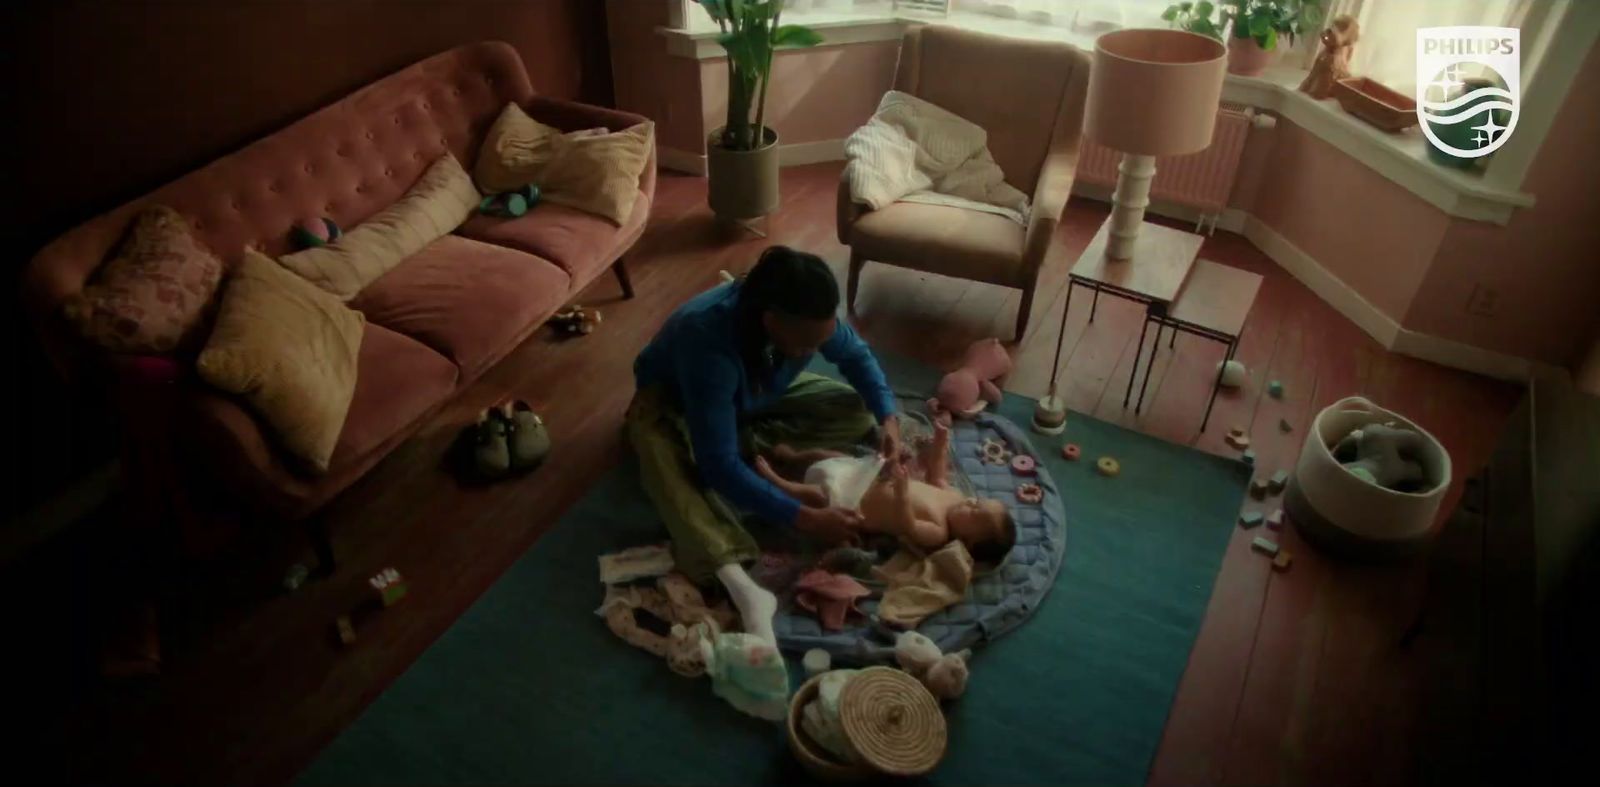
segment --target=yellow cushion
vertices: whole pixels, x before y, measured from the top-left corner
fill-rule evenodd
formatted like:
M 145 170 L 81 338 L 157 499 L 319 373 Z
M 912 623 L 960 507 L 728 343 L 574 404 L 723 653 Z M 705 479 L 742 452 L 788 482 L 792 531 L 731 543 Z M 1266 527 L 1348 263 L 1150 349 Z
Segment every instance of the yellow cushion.
M 538 181 L 544 200 L 600 215 L 620 226 L 627 218 L 639 193 L 638 185 L 653 143 L 653 123 L 646 122 L 619 132 L 581 137 L 569 135 L 557 141 L 555 156 Z
M 395 203 L 369 218 L 328 245 L 304 250 L 279 258 L 280 263 L 319 287 L 349 301 L 364 287 L 433 241 L 448 234 L 464 223 L 478 205 L 479 197 L 470 177 L 452 155 L 447 153 L 429 167 L 415 184 Z
M 563 137 L 560 130 L 535 121 L 514 103 L 508 103 L 487 134 L 476 161 L 473 175 L 478 188 L 487 194 L 496 194 L 514 190 L 537 181 L 555 154 L 555 145 Z
M 243 397 L 275 432 L 283 448 L 318 472 L 326 472 L 354 393 L 359 350 L 366 321 L 362 315 L 254 249 L 249 249 L 227 280 L 213 331 L 195 364 L 201 379 L 222 390 Z

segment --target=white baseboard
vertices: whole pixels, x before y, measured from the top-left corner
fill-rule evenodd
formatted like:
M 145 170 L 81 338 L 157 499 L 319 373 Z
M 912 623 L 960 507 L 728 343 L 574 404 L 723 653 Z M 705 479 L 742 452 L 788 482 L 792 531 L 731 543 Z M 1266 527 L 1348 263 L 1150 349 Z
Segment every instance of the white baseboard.
M 780 167 L 796 166 L 828 161 L 844 161 L 844 138 L 801 143 L 780 145 L 778 152 Z M 657 147 L 658 164 L 663 168 L 698 176 L 706 175 L 707 163 L 705 154 L 665 147 Z
M 1548 365 L 1405 328 L 1323 267 L 1313 258 L 1265 223 L 1246 215 L 1243 234 L 1264 253 L 1389 351 L 1450 367 L 1508 381 L 1527 382 L 1535 374 L 1550 371 Z
M 844 149 L 845 140 L 841 138 L 811 142 L 780 145 L 779 152 L 780 166 L 795 166 L 828 161 L 841 161 L 845 160 Z
M 707 170 L 706 163 L 706 158 L 703 154 L 686 151 L 680 149 L 657 146 L 657 159 L 659 167 L 698 176 L 704 176 Z
M 1243 234 L 1269 257 L 1387 349 L 1393 349 L 1401 328 L 1398 322 L 1378 308 L 1274 229 L 1250 215 L 1246 220 Z

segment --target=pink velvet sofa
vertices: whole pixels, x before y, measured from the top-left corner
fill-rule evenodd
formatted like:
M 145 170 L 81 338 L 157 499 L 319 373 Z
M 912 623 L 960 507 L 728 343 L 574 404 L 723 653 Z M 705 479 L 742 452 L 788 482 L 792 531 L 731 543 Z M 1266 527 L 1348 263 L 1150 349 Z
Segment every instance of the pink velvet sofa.
M 155 480 L 179 494 L 198 481 L 188 476 L 204 470 L 244 507 L 301 521 L 360 477 L 417 429 L 435 410 L 520 344 L 573 295 L 611 267 L 625 295 L 633 295 L 621 258 L 642 233 L 651 208 L 656 176 L 653 150 L 632 213 L 620 227 L 591 214 L 547 203 L 516 220 L 478 216 L 371 284 L 350 305 L 367 316 L 354 397 L 327 475 L 311 477 L 295 470 L 274 445 L 272 435 L 243 404 L 198 382 L 186 357 L 176 382 L 158 387 L 157 407 L 131 406 L 125 439 L 147 443 L 132 455 L 143 470 L 153 454 L 164 469 Z M 517 102 L 535 119 L 565 130 L 600 127 L 616 131 L 645 121 L 641 116 L 535 95 L 517 51 L 504 43 L 479 43 L 444 52 L 384 78 L 260 141 L 71 230 L 37 253 L 25 272 L 24 299 L 51 359 L 71 383 L 126 392 L 131 359 L 98 353 L 77 338 L 60 316 L 64 300 L 80 290 L 117 241 L 135 212 L 152 203 L 168 204 L 190 219 L 199 236 L 230 265 L 249 244 L 275 255 L 288 252 L 289 229 L 298 218 L 322 214 L 349 228 L 399 198 L 429 164 L 448 149 L 470 170 L 485 133 L 507 102 Z

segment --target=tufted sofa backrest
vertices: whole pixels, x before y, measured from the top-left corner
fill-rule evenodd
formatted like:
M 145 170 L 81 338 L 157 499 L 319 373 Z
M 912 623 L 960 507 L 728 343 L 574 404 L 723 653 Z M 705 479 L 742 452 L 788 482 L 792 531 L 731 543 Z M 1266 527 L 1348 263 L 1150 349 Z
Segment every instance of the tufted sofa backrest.
M 61 302 L 79 291 L 120 238 L 134 212 L 152 204 L 168 204 L 189 219 L 198 235 L 230 266 L 249 245 L 276 256 L 289 251 L 289 230 L 298 221 L 327 215 L 342 227 L 351 227 L 398 199 L 433 161 L 448 150 L 470 171 L 486 130 L 507 102 L 526 103 L 534 94 L 517 51 L 506 43 L 486 42 L 459 47 L 421 61 L 365 87 L 271 135 L 72 230 L 49 244 L 31 261 L 23 282 L 27 304 L 58 367 L 70 372 L 70 341 L 58 334 Z

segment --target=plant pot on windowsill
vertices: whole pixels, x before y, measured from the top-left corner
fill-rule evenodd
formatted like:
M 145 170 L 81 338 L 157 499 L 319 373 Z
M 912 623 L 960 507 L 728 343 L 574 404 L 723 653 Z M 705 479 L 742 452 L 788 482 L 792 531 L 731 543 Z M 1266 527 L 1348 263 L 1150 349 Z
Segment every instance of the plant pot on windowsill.
M 1265 49 L 1252 37 L 1235 37 L 1229 37 L 1228 48 L 1228 72 L 1237 75 L 1254 77 L 1259 76 L 1276 60 L 1278 51 Z
M 720 127 L 711 133 L 707 141 L 708 201 L 711 208 L 719 217 L 735 220 L 755 219 L 769 214 L 777 209 L 779 202 L 779 171 L 778 138 L 777 132 L 769 127 L 764 129 L 763 144 L 753 150 L 731 150 L 722 145 L 724 129 Z

